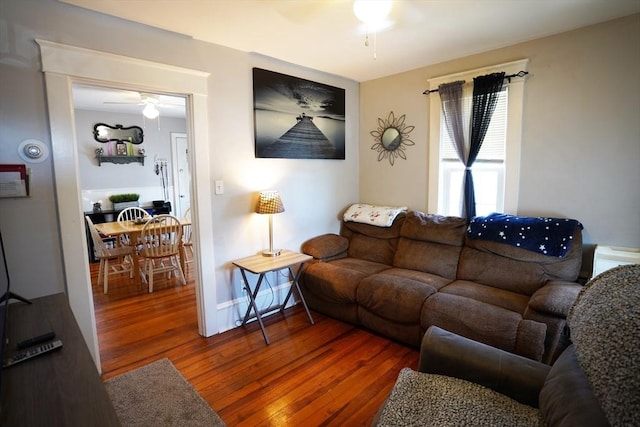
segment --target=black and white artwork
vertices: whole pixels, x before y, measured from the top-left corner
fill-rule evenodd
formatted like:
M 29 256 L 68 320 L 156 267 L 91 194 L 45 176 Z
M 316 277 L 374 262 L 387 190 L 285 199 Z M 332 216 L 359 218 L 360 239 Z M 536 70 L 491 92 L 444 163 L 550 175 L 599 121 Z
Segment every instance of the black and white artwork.
M 257 158 L 335 159 L 345 159 L 345 90 L 340 88 L 253 67 L 254 112 L 255 128 L 255 152 Z

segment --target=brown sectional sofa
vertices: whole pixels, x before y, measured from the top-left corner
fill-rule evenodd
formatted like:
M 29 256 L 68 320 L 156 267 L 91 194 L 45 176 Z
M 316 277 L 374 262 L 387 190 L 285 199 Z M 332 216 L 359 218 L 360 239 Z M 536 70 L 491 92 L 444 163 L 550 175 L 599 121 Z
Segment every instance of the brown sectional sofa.
M 563 334 L 568 311 L 582 287 L 576 280 L 580 269 L 582 256 L 582 230 L 576 227 L 568 252 L 562 257 L 544 255 L 504 243 L 470 238 L 467 234 L 467 221 L 462 218 L 437 216 L 414 211 L 400 213 L 388 228 L 358 222 L 342 221 L 340 235 L 328 234 L 312 238 L 302 245 L 302 251 L 314 257 L 305 267 L 299 280 L 308 305 L 313 309 L 338 319 L 360 325 L 396 340 L 418 347 L 426 330 L 433 325 L 477 341 L 548 364 L 552 363 L 569 343 Z

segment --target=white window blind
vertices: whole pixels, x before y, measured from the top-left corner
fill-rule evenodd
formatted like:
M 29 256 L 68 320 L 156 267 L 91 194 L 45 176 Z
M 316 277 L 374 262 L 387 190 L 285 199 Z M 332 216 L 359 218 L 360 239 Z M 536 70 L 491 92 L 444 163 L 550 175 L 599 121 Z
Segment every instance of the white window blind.
M 498 101 L 480 151 L 476 161 L 504 161 L 505 157 L 508 104 L 508 87 L 504 87 L 498 96 Z M 441 160 L 459 160 L 452 141 L 447 130 L 443 114 L 442 116 L 440 130 L 441 152 Z M 470 111 L 465 111 L 465 116 L 470 116 L 471 102 L 471 95 L 463 100 L 463 108 Z

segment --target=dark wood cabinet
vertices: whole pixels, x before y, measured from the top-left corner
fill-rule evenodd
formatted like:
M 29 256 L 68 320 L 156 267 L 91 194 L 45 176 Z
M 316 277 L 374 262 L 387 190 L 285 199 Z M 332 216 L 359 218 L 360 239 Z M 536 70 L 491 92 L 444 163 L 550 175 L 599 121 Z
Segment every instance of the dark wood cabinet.
M 2 410 L 0 416 L 0 425 L 16 427 L 25 426 L 120 426 L 119 421 L 101 378 L 70 308 L 65 294 L 58 294 L 34 299 L 31 304 L 17 303 L 10 305 L 8 329 L 9 351 L 15 351 L 17 342 L 52 331 L 56 334 L 55 338 L 62 341 L 63 347 L 6 368 L 2 371 Z

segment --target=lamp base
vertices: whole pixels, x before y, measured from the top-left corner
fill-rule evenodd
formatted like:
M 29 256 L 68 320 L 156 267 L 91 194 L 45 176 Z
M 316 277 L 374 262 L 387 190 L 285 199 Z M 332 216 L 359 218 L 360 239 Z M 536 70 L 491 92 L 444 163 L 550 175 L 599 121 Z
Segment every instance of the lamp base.
M 281 254 L 281 250 L 279 249 L 277 250 L 266 250 L 262 252 L 262 255 L 268 257 L 275 257 L 280 255 Z

